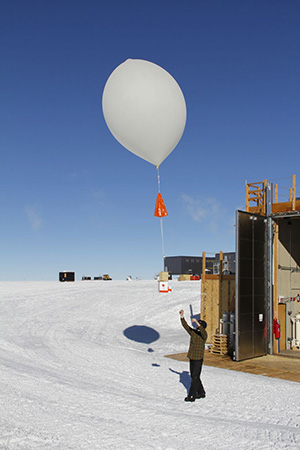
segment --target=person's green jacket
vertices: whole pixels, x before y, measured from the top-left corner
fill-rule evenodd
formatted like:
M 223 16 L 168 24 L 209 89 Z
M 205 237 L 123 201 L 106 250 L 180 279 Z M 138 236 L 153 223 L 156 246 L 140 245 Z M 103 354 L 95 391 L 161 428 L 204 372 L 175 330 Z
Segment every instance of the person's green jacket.
M 189 349 L 187 355 L 188 358 L 194 360 L 199 360 L 203 359 L 204 355 L 205 346 L 205 342 L 207 339 L 207 333 L 202 325 L 198 326 L 196 330 L 190 327 L 184 318 L 181 318 L 182 325 L 185 329 L 190 335 L 190 342 Z

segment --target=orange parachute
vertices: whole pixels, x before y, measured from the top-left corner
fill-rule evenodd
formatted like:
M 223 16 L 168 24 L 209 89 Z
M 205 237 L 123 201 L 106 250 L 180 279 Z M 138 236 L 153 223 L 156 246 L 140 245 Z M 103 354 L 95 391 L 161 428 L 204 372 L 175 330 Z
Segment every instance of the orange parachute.
M 168 212 L 167 211 L 162 197 L 160 191 L 157 196 L 155 208 L 154 216 L 159 217 L 163 217 L 168 216 Z

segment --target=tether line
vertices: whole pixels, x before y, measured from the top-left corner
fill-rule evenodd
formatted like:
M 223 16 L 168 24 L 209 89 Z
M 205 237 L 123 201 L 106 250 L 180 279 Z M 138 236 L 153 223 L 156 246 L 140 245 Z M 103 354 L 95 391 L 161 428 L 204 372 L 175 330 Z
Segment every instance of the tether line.
M 163 271 L 164 269 L 165 251 L 164 246 L 164 241 L 163 224 L 163 219 L 164 218 L 160 217 L 160 221 L 161 235 L 162 248 L 163 264 Z M 158 187 L 158 191 L 160 194 L 160 181 L 159 166 L 156 166 L 157 170 Z

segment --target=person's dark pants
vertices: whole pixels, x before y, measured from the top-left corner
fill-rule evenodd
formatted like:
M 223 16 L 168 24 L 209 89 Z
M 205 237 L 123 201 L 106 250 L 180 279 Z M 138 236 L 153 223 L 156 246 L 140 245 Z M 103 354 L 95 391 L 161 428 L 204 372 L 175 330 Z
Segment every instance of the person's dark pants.
M 189 397 L 195 397 L 197 394 L 201 396 L 205 396 L 205 391 L 201 381 L 200 378 L 203 363 L 203 359 L 201 360 L 190 360 L 190 366 L 191 384 L 189 392 Z

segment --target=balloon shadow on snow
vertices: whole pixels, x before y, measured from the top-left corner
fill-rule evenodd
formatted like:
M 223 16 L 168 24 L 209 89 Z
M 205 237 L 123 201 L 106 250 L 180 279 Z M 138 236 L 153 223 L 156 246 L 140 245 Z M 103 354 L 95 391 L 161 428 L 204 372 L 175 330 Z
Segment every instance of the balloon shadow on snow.
M 160 338 L 160 334 L 155 330 L 152 328 L 146 326 L 142 326 L 134 325 L 124 330 L 123 333 L 125 337 L 131 340 L 141 343 L 149 344 L 153 342 L 154 342 Z M 149 349 L 150 352 L 153 349 Z
M 169 369 L 171 372 L 176 374 L 179 375 L 179 381 L 185 388 L 188 394 L 191 384 L 191 380 L 190 375 L 188 371 L 178 372 L 170 368 Z

